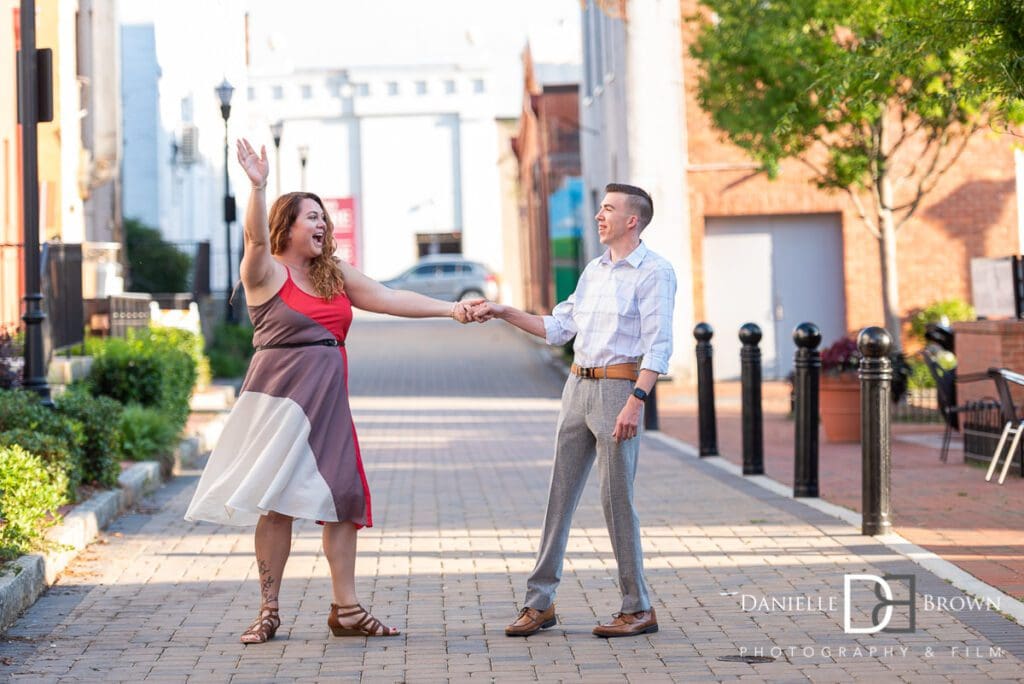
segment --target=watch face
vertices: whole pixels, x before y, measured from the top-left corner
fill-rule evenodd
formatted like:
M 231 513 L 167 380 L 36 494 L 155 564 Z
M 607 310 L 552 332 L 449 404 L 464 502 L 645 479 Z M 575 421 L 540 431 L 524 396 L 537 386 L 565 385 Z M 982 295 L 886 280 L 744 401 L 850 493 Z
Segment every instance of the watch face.
M 639 388 L 635 388 L 633 391 L 634 396 L 641 400 L 646 400 L 647 396 L 647 392 Z

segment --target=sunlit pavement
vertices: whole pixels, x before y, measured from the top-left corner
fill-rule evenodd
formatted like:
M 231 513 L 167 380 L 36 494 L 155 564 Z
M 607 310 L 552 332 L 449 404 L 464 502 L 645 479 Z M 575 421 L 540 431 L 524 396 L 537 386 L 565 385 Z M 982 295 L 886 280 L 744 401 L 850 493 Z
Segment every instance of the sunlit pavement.
M 180 476 L 134 513 L 121 518 L 11 630 L 0 647 L 1 672 L 24 681 L 378 681 L 725 681 L 729 680 L 894 681 L 1018 680 L 1022 673 L 1024 629 L 950 586 L 844 522 L 758 487 L 653 436 L 645 436 L 636 490 L 645 539 L 647 573 L 661 631 L 637 638 L 602 640 L 590 635 L 596 621 L 608 619 L 619 606 L 614 564 L 596 489 L 596 472 L 577 512 L 558 600 L 559 625 L 526 639 L 504 637 L 503 626 L 514 618 L 533 559 L 542 518 L 561 379 L 536 347 L 499 323 L 463 328 L 449 321 L 397 323 L 360 319 L 348 343 L 354 411 L 373 496 L 374 526 L 361 532 L 357 572 L 362 599 L 382 620 L 404 630 L 398 639 L 333 638 L 326 627 L 329 592 L 327 565 L 319 550 L 319 529 L 312 523 L 299 524 L 282 595 L 282 628 L 272 643 L 245 647 L 236 640 L 258 609 L 251 531 L 182 521 L 198 473 Z M 914 574 L 918 597 L 912 633 L 844 634 L 844 574 Z M 852 583 L 850 627 L 868 627 L 877 601 L 866 582 Z M 909 627 L 909 607 L 895 605 L 889 627 Z M 763 656 L 764 663 L 724 661 L 736 656 Z M 903 581 L 891 581 L 897 601 L 907 595 Z

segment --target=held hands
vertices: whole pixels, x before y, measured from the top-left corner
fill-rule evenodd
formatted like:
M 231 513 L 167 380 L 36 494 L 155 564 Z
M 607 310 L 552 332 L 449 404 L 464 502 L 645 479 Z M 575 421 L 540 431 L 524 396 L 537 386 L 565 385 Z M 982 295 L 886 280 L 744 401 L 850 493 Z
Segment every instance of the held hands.
M 473 320 L 479 323 L 483 323 L 495 318 L 500 318 L 505 311 L 506 307 L 497 303 L 479 299 L 472 309 L 471 314 Z
M 482 299 L 473 299 L 454 303 L 449 314 L 451 318 L 463 324 L 471 322 L 483 323 L 496 317 L 500 317 L 505 310 L 504 306 Z
M 475 299 L 473 300 L 465 300 L 453 303 L 449 316 L 463 325 L 474 320 L 472 313 L 474 307 L 486 301 L 482 299 Z
M 269 164 L 265 146 L 262 146 L 259 156 L 246 138 L 236 140 L 238 162 L 247 174 L 253 186 L 259 188 L 265 188 L 269 174 Z

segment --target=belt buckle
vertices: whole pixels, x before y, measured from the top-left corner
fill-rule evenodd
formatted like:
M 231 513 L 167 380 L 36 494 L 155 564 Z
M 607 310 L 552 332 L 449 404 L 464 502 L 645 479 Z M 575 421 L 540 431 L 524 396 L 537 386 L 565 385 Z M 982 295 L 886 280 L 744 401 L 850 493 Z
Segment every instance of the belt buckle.
M 594 376 L 594 368 L 586 368 L 580 367 L 580 377 L 586 379 L 592 379 Z

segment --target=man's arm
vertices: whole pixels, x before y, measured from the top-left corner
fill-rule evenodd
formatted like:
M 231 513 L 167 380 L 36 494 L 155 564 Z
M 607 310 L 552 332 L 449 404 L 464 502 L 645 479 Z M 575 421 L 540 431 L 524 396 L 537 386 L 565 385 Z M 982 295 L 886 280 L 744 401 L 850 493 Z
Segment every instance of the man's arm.
M 644 402 L 634 395 L 629 395 L 625 405 L 618 415 L 613 433 L 613 437 L 618 443 L 637 436 L 639 429 L 639 423 L 641 412 Z M 635 388 L 640 389 L 649 394 L 658 380 L 659 374 L 652 370 L 644 369 L 640 371 L 639 376 L 635 384 Z
M 498 318 L 533 335 L 543 338 L 547 336 L 543 317 L 538 315 L 530 314 L 507 305 L 502 305 L 488 301 L 480 304 L 473 308 L 472 315 L 477 322 L 484 322 L 493 318 Z

